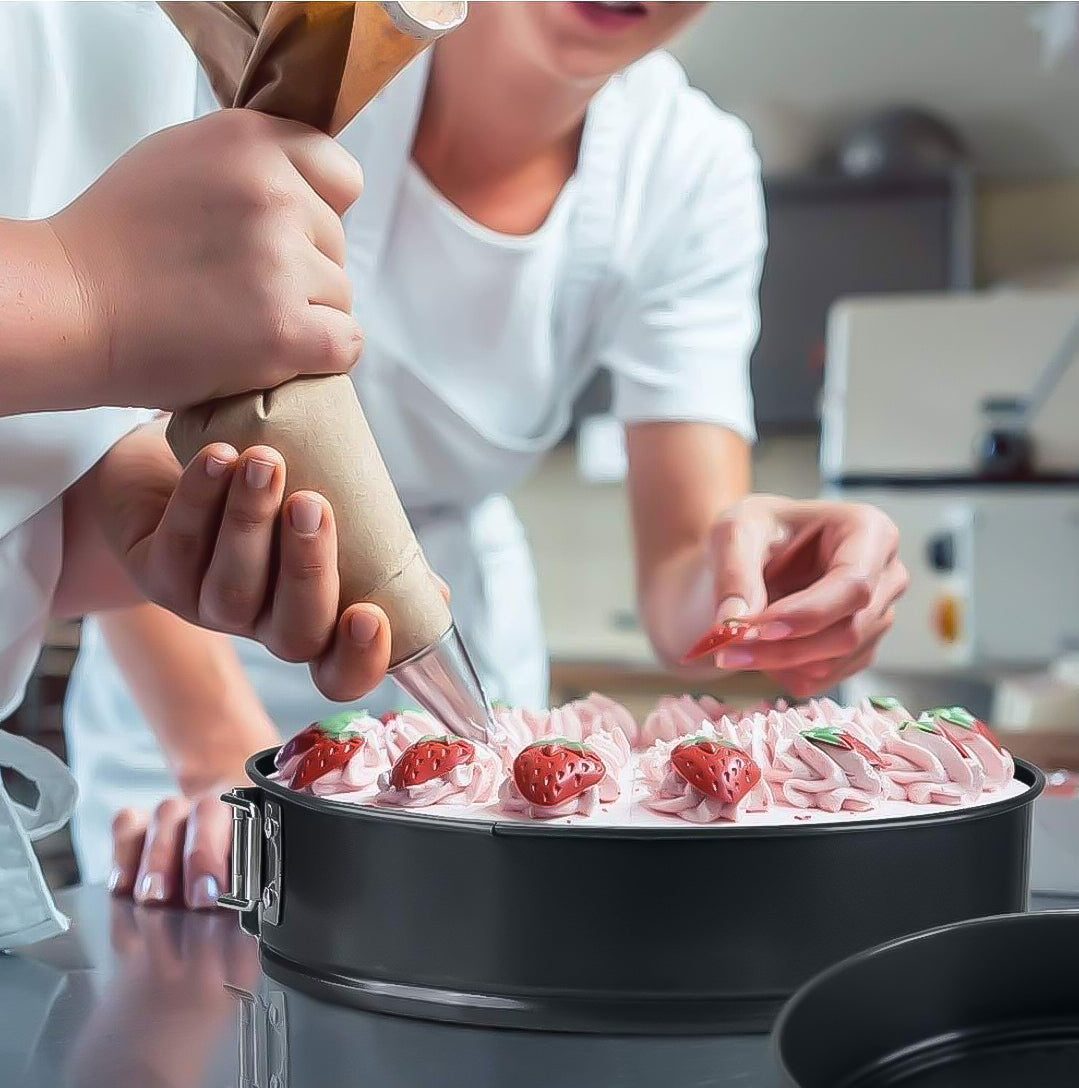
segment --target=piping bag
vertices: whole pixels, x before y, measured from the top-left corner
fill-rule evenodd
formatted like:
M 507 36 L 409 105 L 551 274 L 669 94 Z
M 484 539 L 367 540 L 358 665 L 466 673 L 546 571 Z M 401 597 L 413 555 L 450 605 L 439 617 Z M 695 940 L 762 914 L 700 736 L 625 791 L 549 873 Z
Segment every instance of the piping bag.
M 492 721 L 487 697 L 413 531 L 368 424 L 351 379 L 346 375 L 295 379 L 273 389 L 224 398 L 175 413 L 167 429 L 168 444 L 183 465 L 209 442 L 226 442 L 241 450 L 257 443 L 279 450 L 287 465 L 286 493 L 314 489 L 333 505 L 338 529 L 340 589 L 344 607 L 360 601 L 375 603 L 388 615 L 392 633 L 390 675 L 407 694 L 458 736 L 486 742 Z M 465 2 L 336 3 L 192 3 L 159 4 L 194 50 L 223 106 L 252 108 L 310 125 L 334 137 L 412 58 L 465 19 Z

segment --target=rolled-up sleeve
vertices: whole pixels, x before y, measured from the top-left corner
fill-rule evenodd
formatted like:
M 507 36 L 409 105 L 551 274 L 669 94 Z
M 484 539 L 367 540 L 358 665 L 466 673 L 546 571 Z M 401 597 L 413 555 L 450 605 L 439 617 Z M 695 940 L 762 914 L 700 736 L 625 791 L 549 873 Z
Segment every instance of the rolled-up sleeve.
M 670 187 L 672 162 L 652 187 L 640 216 L 649 242 L 625 283 L 620 316 L 600 360 L 612 373 L 614 414 L 625 423 L 668 420 L 703 421 L 721 424 L 752 440 L 755 434 L 749 362 L 759 331 L 758 290 L 766 242 L 765 220 L 759 162 L 745 125 L 710 108 L 693 111 L 698 121 L 713 126 L 699 135 L 706 150 L 684 148 L 687 157 L 696 160 L 693 170 Z

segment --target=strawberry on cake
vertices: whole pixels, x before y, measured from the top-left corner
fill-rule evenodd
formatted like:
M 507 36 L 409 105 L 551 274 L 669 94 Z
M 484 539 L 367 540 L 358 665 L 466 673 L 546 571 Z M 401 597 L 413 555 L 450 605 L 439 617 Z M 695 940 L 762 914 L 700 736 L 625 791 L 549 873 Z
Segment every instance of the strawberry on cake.
M 360 792 L 374 786 L 379 774 L 388 764 L 382 734 L 381 723 L 364 712 L 345 712 L 307 726 L 280 748 L 275 758 L 275 771 L 270 778 L 287 783 L 291 789 L 308 792 L 318 796 Z
M 561 737 L 547 737 L 527 745 L 515 757 L 510 774 L 503 781 L 499 794 L 500 808 L 509 813 L 524 814 L 533 819 L 549 819 L 573 815 L 587 816 L 596 811 L 600 805 L 613 803 L 621 794 L 619 775 L 630 756 L 629 745 L 622 731 L 617 729 L 593 733 L 584 741 Z
M 648 793 L 644 803 L 651 811 L 675 815 L 692 823 L 711 823 L 719 820 L 738 821 L 748 812 L 762 811 L 769 806 L 770 798 L 764 786 L 760 767 L 745 750 L 720 735 L 713 724 L 705 723 L 697 734 L 671 741 L 660 740 L 642 757 L 640 768 Z
M 442 803 L 459 804 L 487 803 L 495 797 L 500 775 L 499 759 L 491 750 L 466 740 L 442 734 L 422 736 L 401 753 L 390 769 L 379 776 L 375 800 L 380 803 L 408 807 L 423 807 Z

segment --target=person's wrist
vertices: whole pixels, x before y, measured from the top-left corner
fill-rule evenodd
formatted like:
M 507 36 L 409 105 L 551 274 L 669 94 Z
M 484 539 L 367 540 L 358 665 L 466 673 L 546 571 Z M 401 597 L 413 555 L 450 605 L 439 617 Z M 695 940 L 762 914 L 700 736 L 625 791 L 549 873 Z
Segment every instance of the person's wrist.
M 83 252 L 78 230 L 70 223 L 67 209 L 39 222 L 47 236 L 57 284 L 62 294 L 57 296 L 62 306 L 66 324 L 70 366 L 66 368 L 76 384 L 79 406 L 124 405 L 131 397 L 112 360 L 112 308 L 108 305 L 103 288 L 105 268 L 93 268 L 94 259 Z

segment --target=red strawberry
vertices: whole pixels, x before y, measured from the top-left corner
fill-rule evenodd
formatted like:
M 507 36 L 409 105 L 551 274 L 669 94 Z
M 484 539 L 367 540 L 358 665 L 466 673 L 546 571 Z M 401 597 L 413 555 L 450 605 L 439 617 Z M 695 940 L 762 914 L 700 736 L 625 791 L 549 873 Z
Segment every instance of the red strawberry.
M 738 619 L 728 619 L 707 633 L 684 654 L 680 663 L 686 665 L 700 658 L 713 654 L 730 643 L 743 641 L 750 631 L 754 630 L 753 626 Z
M 757 785 L 761 778 L 761 770 L 746 751 L 724 741 L 696 736 L 679 743 L 671 752 L 671 764 L 677 774 L 700 792 L 725 804 L 737 804 Z
M 926 715 L 940 720 L 958 728 L 968 730 L 988 740 L 997 751 L 1004 751 L 1002 746 L 987 726 L 963 707 L 955 706 L 953 707 L 939 707 L 926 711 Z
M 294 736 L 280 749 L 275 761 L 278 766 L 282 766 L 297 755 L 307 751 L 322 741 L 339 739 L 356 729 L 358 722 L 366 716 L 365 712 L 346 711 L 314 723 L 305 728 Z
M 475 757 L 475 750 L 472 744 L 465 740 L 441 736 L 424 736 L 404 751 L 391 770 L 390 781 L 393 788 L 400 790 L 408 787 L 421 785 L 435 778 L 446 774 L 458 765 L 472 762 Z
M 883 767 L 883 762 L 878 754 L 870 747 L 847 731 L 837 729 L 829 726 L 810 729 L 802 731 L 802 736 L 819 745 L 823 744 L 835 746 L 845 750 L 853 750 L 862 756 L 872 767 L 879 768 Z
M 301 760 L 290 782 L 290 787 L 295 790 L 301 790 L 331 772 L 345 766 L 364 743 L 363 736 L 347 736 L 340 740 L 328 739 L 321 739 L 307 751 Z
M 545 807 L 554 807 L 579 796 L 602 781 L 607 771 L 601 758 L 582 744 L 559 737 L 542 740 L 526 747 L 517 756 L 513 765 L 514 782 L 523 797 L 534 805 Z

